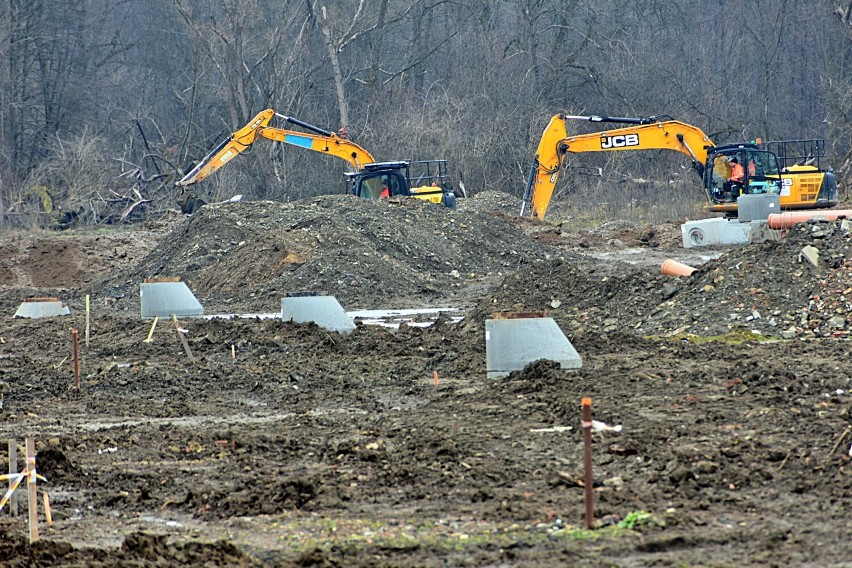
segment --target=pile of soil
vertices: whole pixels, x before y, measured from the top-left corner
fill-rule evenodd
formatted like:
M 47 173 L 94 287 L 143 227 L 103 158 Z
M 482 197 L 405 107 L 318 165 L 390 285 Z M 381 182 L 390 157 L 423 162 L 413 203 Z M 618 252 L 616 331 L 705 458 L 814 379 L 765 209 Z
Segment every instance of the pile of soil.
M 204 304 L 215 311 L 275 312 L 284 293 L 302 291 L 334 296 L 349 309 L 391 308 L 458 304 L 461 290 L 561 253 L 527 238 L 522 231 L 498 216 L 472 209 L 452 213 L 423 201 L 412 199 L 395 199 L 378 202 L 354 199 L 348 196 L 325 196 L 293 203 L 232 203 L 205 207 L 182 224 L 132 270 L 113 275 L 91 287 L 92 294 L 110 297 L 119 308 L 134 309 L 139 304 L 135 283 L 151 277 L 180 276 Z
M 480 302 L 469 320 L 473 328 L 492 312 L 546 310 L 565 328 L 575 333 L 620 331 L 649 335 L 695 334 L 701 336 L 717 336 L 738 328 L 772 337 L 846 337 L 852 327 L 852 265 L 847 261 L 852 251 L 852 238 L 848 221 L 814 221 L 794 227 L 784 238 L 734 248 L 700 266 L 691 277 L 663 276 L 657 266 L 636 266 L 585 258 L 578 260 L 552 259 L 508 276 L 494 294 Z M 810 262 L 804 251 L 809 247 L 818 251 L 816 262 Z
M 852 555 L 850 542 L 852 382 L 848 374 L 849 232 L 844 222 L 804 224 L 777 241 L 701 253 L 681 250 L 676 226 L 632 226 L 617 222 L 582 230 L 514 217 L 512 197 L 491 192 L 463 201 L 456 213 L 409 199 L 377 203 L 330 196 L 291 203 L 231 203 L 115 232 L 21 235 L 0 241 L 0 306 L 6 314 L 0 322 L 0 430 L 5 438 L 34 437 L 56 520 L 34 547 L 26 543 L 26 518 L 0 518 L 0 557 L 11 566 L 370 566 L 573 565 L 577 566 L 698 565 L 844 565 Z M 348 336 L 270 318 L 181 319 L 186 352 L 172 323 L 139 319 L 138 287 L 143 278 L 178 275 L 187 282 L 209 311 L 276 311 L 283 293 L 302 289 L 335 295 L 347 309 L 440 306 L 467 308 L 460 324 L 442 316 L 429 328 L 403 324 L 397 329 L 361 324 Z M 542 359 L 502 379 L 487 380 L 484 320 L 504 310 L 548 310 L 584 359 L 579 372 Z M 596 531 L 584 532 L 583 444 L 579 409 L 582 396 L 592 397 L 594 419 L 608 426 L 592 434 Z M 10 317 L 23 294 L 59 296 L 72 306 L 72 316 L 37 320 Z M 69 329 L 84 330 L 83 296 L 94 298 L 89 342 L 81 338 L 81 390 L 75 389 Z M 696 261 L 697 273 L 681 278 L 661 275 L 658 262 L 668 257 Z M 776 340 L 757 342 L 754 329 Z

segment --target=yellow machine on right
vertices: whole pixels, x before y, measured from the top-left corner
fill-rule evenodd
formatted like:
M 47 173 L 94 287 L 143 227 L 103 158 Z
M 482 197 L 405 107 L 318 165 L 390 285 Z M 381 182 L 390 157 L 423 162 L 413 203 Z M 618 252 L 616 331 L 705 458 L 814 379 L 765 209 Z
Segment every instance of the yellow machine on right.
M 638 118 L 564 115 L 559 114 L 552 117 L 541 138 L 527 182 L 520 214 L 544 218 L 561 170 L 565 169 L 568 153 L 666 149 L 681 152 L 690 158 L 694 169 L 701 178 L 708 202 L 707 209 L 734 217 L 737 213 L 737 199 L 740 195 L 773 193 L 779 195 L 781 209 L 828 209 L 838 204 L 837 184 L 833 171 L 821 167 L 820 160 L 825 157 L 824 140 L 794 140 L 732 144 L 717 146 L 701 129 L 665 116 Z M 570 136 L 567 131 L 568 120 L 632 125 L 598 132 Z

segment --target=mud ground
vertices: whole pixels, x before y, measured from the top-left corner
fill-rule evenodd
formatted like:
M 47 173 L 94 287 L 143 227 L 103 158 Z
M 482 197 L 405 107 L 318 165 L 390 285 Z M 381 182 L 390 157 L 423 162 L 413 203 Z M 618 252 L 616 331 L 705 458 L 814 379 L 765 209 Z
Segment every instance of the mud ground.
M 26 518 L 0 513 L 0 566 L 852 566 L 852 471 L 852 377 L 848 333 L 852 325 L 852 267 L 846 222 L 803 224 L 772 242 L 712 250 L 681 249 L 678 225 L 634 226 L 614 221 L 590 229 L 518 219 L 512 196 L 487 191 L 463 202 L 455 213 L 409 199 L 374 204 L 337 195 L 292 203 L 240 203 L 204 208 L 191 217 L 175 214 L 132 228 L 0 236 L 0 370 L 2 438 L 36 438 L 41 489 L 50 493 L 54 525 L 41 525 L 41 542 L 28 545 Z M 181 276 L 211 314 L 276 312 L 286 292 L 305 291 L 335 295 L 346 310 L 430 307 L 454 308 L 429 326 L 425 315 L 394 328 L 363 324 L 348 336 L 274 319 L 228 317 L 180 319 L 194 362 L 184 352 L 172 322 L 161 321 L 147 343 L 152 321 L 139 318 L 139 285 L 145 277 Z M 572 373 L 544 360 L 502 379 L 486 380 L 484 320 L 504 310 L 547 310 L 583 357 L 583 368 Z M 595 419 L 613 428 L 593 434 L 596 529 L 585 531 L 580 399 L 591 396 Z M 12 317 L 21 299 L 56 295 L 71 308 L 71 316 L 34 320 Z M 691 277 L 663 276 L 658 266 L 669 257 L 699 268 Z M 81 390 L 74 388 L 70 329 L 80 333 Z M 91 327 L 85 344 L 85 295 L 91 298 Z M 809 246 L 819 251 L 813 263 L 803 251 Z

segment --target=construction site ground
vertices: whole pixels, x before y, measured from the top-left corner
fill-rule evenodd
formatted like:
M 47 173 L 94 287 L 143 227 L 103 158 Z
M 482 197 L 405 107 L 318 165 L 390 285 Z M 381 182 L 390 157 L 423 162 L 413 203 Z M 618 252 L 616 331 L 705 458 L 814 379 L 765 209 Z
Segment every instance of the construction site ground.
M 848 335 L 852 322 L 852 245 L 845 221 L 800 224 L 777 240 L 735 247 L 683 250 L 678 223 L 646 227 L 611 221 L 592 228 L 517 218 L 517 200 L 506 193 L 481 192 L 450 211 L 412 199 L 375 202 L 335 195 L 290 203 L 254 202 L 206 206 L 190 217 L 176 213 L 138 226 L 55 232 L 12 232 L 0 236 L 0 428 L 3 440 L 17 438 L 22 469 L 24 437 L 36 439 L 39 488 L 51 497 L 53 526 L 41 514 L 40 542 L 28 544 L 25 489 L 19 501 L 20 516 L 0 512 L 0 566 L 28 566 L 852 566 L 852 368 Z M 504 378 L 486 379 L 485 321 L 499 311 L 547 311 L 582 356 L 582 370 L 570 372 L 544 359 Z M 346 310 L 449 308 L 439 317 L 414 315 L 397 328 L 362 323 L 349 336 L 273 318 L 227 316 L 276 313 L 286 292 L 333 294 Z M 153 320 L 140 318 L 139 284 L 154 277 L 181 277 L 214 318 L 180 318 L 192 359 L 183 348 L 170 318 L 160 320 L 147 343 Z M 593 435 L 595 529 L 585 530 L 581 398 L 591 396 L 595 420 L 605 425 Z M 22 298 L 60 297 L 72 315 L 43 319 L 12 318 Z M 659 264 L 668 257 L 699 268 L 689 278 L 662 275 Z M 74 385 L 71 329 L 79 330 L 80 389 Z M 86 331 L 85 296 L 91 300 L 90 328 Z

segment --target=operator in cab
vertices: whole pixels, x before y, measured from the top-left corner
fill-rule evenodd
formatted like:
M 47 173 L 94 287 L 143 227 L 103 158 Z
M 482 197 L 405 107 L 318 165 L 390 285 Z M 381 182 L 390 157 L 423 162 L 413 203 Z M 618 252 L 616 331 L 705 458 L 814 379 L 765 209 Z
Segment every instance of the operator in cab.
M 382 190 L 379 196 L 381 198 L 387 198 L 391 196 L 391 191 L 389 185 L 389 181 L 386 175 L 382 179 Z
M 730 175 L 725 184 L 726 191 L 730 193 L 735 200 L 742 192 L 745 176 L 745 171 L 743 167 L 736 156 L 732 156 L 729 161 L 729 165 L 731 169 Z

